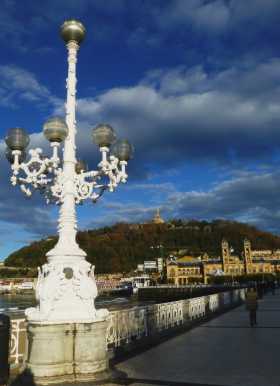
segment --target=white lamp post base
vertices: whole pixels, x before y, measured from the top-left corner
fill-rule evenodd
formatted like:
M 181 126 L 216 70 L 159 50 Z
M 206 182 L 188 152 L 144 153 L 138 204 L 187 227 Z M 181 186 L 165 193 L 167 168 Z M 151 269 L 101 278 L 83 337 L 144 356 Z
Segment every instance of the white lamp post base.
M 36 290 L 36 297 L 39 301 L 38 307 L 27 308 L 25 312 L 29 323 L 33 322 L 45 324 L 62 323 L 91 323 L 97 321 L 104 321 L 107 317 L 109 313 L 107 309 L 96 310 L 94 302 L 97 295 L 97 288 L 94 276 L 94 266 L 83 259 L 79 260 L 76 258 L 66 259 L 64 255 L 64 262 L 63 257 L 57 260 L 43 265 L 39 272 Z
M 28 322 L 28 330 L 29 350 L 28 354 L 27 367 L 32 373 L 37 384 L 46 384 L 70 381 L 89 381 L 110 379 L 112 375 L 109 370 L 106 337 L 106 331 L 108 327 L 108 320 L 91 323 L 48 324 L 34 323 Z

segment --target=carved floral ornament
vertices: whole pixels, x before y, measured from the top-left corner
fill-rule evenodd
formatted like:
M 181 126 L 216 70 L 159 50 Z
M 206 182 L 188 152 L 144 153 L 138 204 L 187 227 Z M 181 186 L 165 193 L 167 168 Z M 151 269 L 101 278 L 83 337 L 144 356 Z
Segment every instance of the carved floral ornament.
M 52 117 L 44 125 L 44 135 L 50 142 L 52 149 L 52 157 L 43 156 L 43 150 L 39 148 L 28 150 L 29 160 L 25 161 L 27 157 L 26 152 L 26 148 L 30 141 L 29 137 L 25 130 L 21 128 L 13 128 L 9 130 L 5 140 L 7 145 L 6 154 L 7 159 L 11 163 L 12 173 L 11 182 L 14 186 L 18 184 L 25 195 L 30 197 L 34 190 L 39 190 L 45 195 L 48 203 L 54 203 L 61 204 L 63 201 L 64 186 L 67 182 L 68 177 L 63 169 L 59 155 L 59 151 L 61 144 L 67 137 L 68 129 L 64 120 L 59 117 Z M 87 199 L 91 199 L 95 203 L 105 190 L 112 192 L 115 190 L 119 183 L 125 183 L 127 179 L 126 166 L 128 160 L 132 157 L 133 149 L 129 142 L 125 140 L 115 141 L 115 136 L 112 128 L 108 125 L 102 124 L 93 129 L 93 137 L 100 150 L 102 160 L 98 165 L 97 170 L 91 171 L 86 171 L 86 165 L 81 161 L 75 161 L 75 171 L 72 176 L 74 183 L 73 193 L 75 198 L 75 202 L 78 204 Z M 106 146 L 102 145 L 106 142 Z

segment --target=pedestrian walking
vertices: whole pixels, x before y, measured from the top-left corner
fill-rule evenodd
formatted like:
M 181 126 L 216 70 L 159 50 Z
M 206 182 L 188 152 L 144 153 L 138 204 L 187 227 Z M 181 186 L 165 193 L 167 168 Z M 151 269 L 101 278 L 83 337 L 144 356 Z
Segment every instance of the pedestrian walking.
M 262 299 L 264 292 L 264 284 L 260 282 L 258 282 L 256 286 L 257 290 L 257 295 L 259 299 Z
M 274 297 L 275 294 L 275 282 L 273 279 L 270 283 L 271 292 Z
M 257 292 L 255 288 L 253 287 L 251 287 L 247 293 L 246 296 L 246 307 L 249 312 L 249 314 L 250 326 L 253 327 L 256 325 L 257 325 L 257 317 L 258 299 Z

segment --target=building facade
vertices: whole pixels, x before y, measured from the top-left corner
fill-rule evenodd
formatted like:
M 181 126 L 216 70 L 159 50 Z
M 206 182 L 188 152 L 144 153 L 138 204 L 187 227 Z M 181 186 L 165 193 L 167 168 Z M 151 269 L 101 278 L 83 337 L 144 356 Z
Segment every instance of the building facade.
M 252 250 L 251 246 L 251 242 L 247 239 L 244 240 L 243 251 L 242 256 L 237 256 L 232 254 L 232 251 L 227 240 L 223 239 L 221 243 L 221 256 L 216 258 L 209 258 L 206 253 L 201 257 L 196 258 L 189 256 L 185 256 L 174 261 L 170 261 L 167 265 L 167 279 L 170 284 L 181 285 L 185 285 L 191 282 L 202 282 L 207 283 L 212 276 L 231 276 L 232 278 L 246 274 L 248 275 L 259 274 L 275 274 L 280 273 L 280 250 L 273 251 L 271 250 Z

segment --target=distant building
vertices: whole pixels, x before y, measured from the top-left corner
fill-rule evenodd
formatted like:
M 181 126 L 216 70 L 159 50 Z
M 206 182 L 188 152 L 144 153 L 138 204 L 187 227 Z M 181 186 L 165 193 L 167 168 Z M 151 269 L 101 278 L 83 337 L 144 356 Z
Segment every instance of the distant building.
M 157 269 L 157 262 L 152 260 L 150 261 L 144 261 L 144 271 L 156 271 Z
M 161 218 L 159 209 L 157 209 L 156 213 L 152 219 L 148 222 L 143 223 L 139 224 L 129 224 L 128 227 L 129 230 L 140 230 L 142 229 L 146 231 L 153 230 L 157 227 L 166 228 L 167 228 L 171 225 L 168 223 L 168 224 Z
M 213 258 L 209 258 L 207 254 L 199 257 L 187 256 L 170 261 L 167 265 L 167 278 L 169 282 L 178 285 L 184 285 L 194 280 L 201 281 L 207 283 L 210 276 L 219 276 L 223 275 L 235 277 L 245 274 L 276 273 L 280 273 L 280 255 L 279 250 L 274 251 L 270 250 L 252 250 L 250 241 L 247 239 L 244 240 L 243 251 L 243 258 L 232 254 L 233 250 L 231 249 L 227 240 L 223 239 L 221 245 L 221 257 Z
M 137 271 L 140 272 L 144 272 L 144 264 L 138 264 L 137 267 Z
M 163 272 L 164 268 L 164 262 L 163 258 L 157 258 L 157 266 L 158 272 L 161 272 L 159 273 Z
M 153 273 L 158 272 L 156 273 L 161 273 L 164 269 L 164 262 L 163 258 L 158 258 L 155 260 L 144 261 L 143 264 L 138 264 L 137 266 L 137 270 L 138 272 Z
M 157 224 L 163 224 L 166 222 L 161 218 L 160 214 L 160 210 L 158 208 L 157 211 L 152 221 L 152 223 Z

